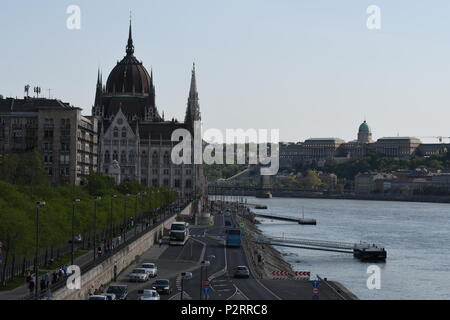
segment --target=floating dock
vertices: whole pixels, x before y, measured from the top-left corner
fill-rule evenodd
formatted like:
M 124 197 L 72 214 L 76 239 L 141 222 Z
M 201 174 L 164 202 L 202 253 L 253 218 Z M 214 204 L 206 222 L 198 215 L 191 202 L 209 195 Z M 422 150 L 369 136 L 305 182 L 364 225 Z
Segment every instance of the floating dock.
M 370 244 L 362 242 L 355 244 L 343 242 L 339 242 L 319 240 L 277 237 L 265 237 L 261 236 L 254 239 L 254 241 L 258 243 L 271 245 L 305 249 L 323 251 L 340 252 L 353 254 L 354 257 L 362 261 L 384 262 L 387 257 L 387 252 L 385 248 L 374 244 Z
M 316 225 L 317 221 L 314 219 L 301 218 L 297 218 L 290 216 L 286 216 L 270 214 L 260 213 L 254 213 L 255 215 L 260 217 L 269 219 L 285 221 L 296 222 L 301 225 Z

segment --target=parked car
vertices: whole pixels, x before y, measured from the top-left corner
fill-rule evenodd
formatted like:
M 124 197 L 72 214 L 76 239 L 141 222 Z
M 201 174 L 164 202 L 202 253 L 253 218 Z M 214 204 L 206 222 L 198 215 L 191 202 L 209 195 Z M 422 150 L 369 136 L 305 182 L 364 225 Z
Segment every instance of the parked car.
M 250 273 L 248 267 L 244 266 L 239 266 L 237 267 L 236 267 L 234 275 L 235 278 L 248 278 L 250 277 Z
M 116 299 L 119 300 L 126 300 L 128 296 L 128 286 L 126 285 L 111 285 L 107 290 L 107 292 L 105 293 L 109 294 L 111 293 L 116 295 Z
M 117 296 L 113 293 L 103 293 L 105 294 L 100 294 L 106 297 L 108 301 L 109 300 L 117 300 L 116 297 Z
M 157 291 L 160 294 L 170 294 L 172 293 L 172 289 L 170 283 L 170 281 L 166 279 L 159 279 L 154 282 L 152 289 Z
M 77 235 L 75 235 L 73 239 L 75 241 L 73 242 L 79 244 L 82 243 L 83 240 L 81 234 Z M 69 243 L 72 243 L 72 240 L 69 240 Z
M 157 275 L 158 270 L 156 264 L 152 263 L 144 263 L 143 265 L 142 263 L 142 268 L 146 270 L 150 277 L 156 277 Z
M 108 300 L 106 296 L 104 295 L 93 295 L 89 296 L 88 300 Z
M 137 292 L 142 295 L 140 296 L 139 296 L 138 300 L 160 300 L 160 296 L 158 292 L 155 290 L 148 289 L 144 289 Z
M 129 279 L 130 281 L 139 282 L 144 282 L 149 280 L 149 274 L 146 269 L 142 268 L 135 268 L 129 275 Z

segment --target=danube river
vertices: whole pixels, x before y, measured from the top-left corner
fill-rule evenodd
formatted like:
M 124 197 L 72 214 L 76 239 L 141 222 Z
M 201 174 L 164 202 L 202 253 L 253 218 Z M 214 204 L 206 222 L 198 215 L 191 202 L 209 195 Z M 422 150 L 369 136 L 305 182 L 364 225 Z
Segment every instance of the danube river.
M 450 204 L 339 200 L 286 198 L 259 199 L 248 197 L 248 203 L 268 205 L 268 210 L 254 210 L 261 212 L 301 217 L 303 209 L 305 217 L 317 219 L 318 226 L 303 226 L 293 223 L 264 219 L 259 219 L 262 223 L 259 227 L 266 235 L 349 242 L 356 243 L 362 241 L 381 245 L 386 248 L 388 256 L 386 263 L 376 263 L 381 269 L 381 290 L 369 290 L 366 284 L 368 276 L 367 269 L 372 263 L 362 263 L 350 254 L 277 247 L 296 271 L 310 271 L 312 276 L 316 274 L 340 282 L 361 299 L 450 299 Z

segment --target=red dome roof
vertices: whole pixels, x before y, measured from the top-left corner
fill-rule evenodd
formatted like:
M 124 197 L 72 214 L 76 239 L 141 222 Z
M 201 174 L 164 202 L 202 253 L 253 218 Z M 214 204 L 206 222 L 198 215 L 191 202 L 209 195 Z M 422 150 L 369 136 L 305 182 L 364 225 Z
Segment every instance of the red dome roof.
M 124 93 L 140 95 L 150 93 L 151 83 L 150 75 L 142 64 L 132 55 L 128 55 L 120 62 L 119 62 L 109 75 L 106 86 L 106 94 L 117 94 Z
M 122 94 L 145 95 L 149 94 L 152 86 L 151 81 L 151 77 L 141 62 L 134 57 L 134 48 L 132 36 L 131 21 L 130 23 L 129 36 L 126 51 L 126 55 L 116 66 L 111 72 L 108 78 L 106 86 L 106 94 Z

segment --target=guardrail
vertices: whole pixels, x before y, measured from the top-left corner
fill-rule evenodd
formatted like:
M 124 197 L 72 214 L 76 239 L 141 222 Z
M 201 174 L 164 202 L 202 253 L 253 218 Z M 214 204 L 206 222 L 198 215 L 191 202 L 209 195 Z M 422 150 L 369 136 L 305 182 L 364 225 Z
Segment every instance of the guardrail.
M 349 249 L 354 249 L 355 244 L 344 242 L 338 242 L 322 240 L 303 239 L 299 238 L 279 237 L 268 237 L 263 236 L 256 238 L 257 241 L 266 242 L 269 244 L 278 243 L 289 243 L 296 244 L 313 246 L 320 247 L 333 248 L 346 249 L 351 250 Z
M 329 282 L 326 278 L 322 278 L 318 275 L 316 275 L 318 280 L 322 283 L 326 285 L 333 293 L 337 295 L 339 299 L 344 300 L 350 300 L 343 295 L 342 295 L 340 290 L 336 288 L 331 284 Z

